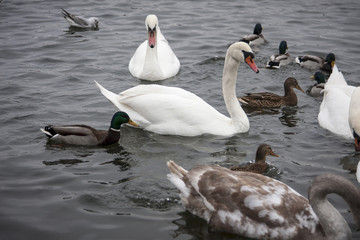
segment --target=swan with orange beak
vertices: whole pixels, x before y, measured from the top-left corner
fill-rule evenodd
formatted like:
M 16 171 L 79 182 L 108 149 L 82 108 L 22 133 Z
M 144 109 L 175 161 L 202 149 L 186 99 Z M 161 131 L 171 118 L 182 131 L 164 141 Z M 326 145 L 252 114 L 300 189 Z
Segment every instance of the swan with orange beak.
M 168 43 L 168 42 L 162 34 L 160 30 L 158 19 L 155 15 L 148 15 L 145 20 L 145 24 L 147 31 L 148 39 L 143 42 L 137 49 L 134 54 L 129 63 L 129 70 L 131 74 L 135 77 L 143 80 L 154 81 L 162 80 L 173 77 L 179 72 L 180 67 L 180 63 L 178 59 L 172 50 Z

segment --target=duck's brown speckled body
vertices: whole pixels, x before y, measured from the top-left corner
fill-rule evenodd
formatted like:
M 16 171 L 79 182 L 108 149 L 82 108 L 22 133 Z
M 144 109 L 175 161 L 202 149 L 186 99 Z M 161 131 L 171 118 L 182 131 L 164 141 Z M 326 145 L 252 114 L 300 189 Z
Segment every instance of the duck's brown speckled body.
M 230 168 L 230 170 L 237 171 L 244 171 L 262 174 L 266 171 L 267 167 L 266 161 L 266 157 L 269 155 L 273 156 L 278 157 L 278 155 L 274 153 L 269 145 L 265 144 L 261 144 L 258 148 L 256 154 L 255 162 L 244 166 L 234 166 Z
M 293 89 L 294 87 L 302 92 L 305 92 L 299 85 L 295 78 L 290 77 L 285 81 L 284 85 L 285 95 L 283 96 L 268 92 L 252 93 L 247 93 L 247 95 L 240 98 L 239 97 L 239 101 L 245 105 L 250 107 L 263 108 L 271 108 L 285 106 L 292 106 L 297 105 L 298 100 L 296 94 Z

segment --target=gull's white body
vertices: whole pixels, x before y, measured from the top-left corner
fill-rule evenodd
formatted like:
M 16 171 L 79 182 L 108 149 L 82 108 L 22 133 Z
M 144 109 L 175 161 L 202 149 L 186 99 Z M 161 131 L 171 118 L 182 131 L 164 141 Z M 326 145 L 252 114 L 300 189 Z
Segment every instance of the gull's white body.
M 64 17 L 68 22 L 70 26 L 71 27 L 87 29 L 97 29 L 98 27 L 99 22 L 98 18 L 94 17 L 86 18 L 82 16 L 78 16 L 71 14 L 65 10 L 63 9 L 62 8 L 62 13 Z
M 149 15 L 146 19 L 145 25 L 148 30 L 148 26 L 156 28 L 156 45 L 152 48 L 150 47 L 148 40 L 145 40 L 137 49 L 134 54 L 129 63 L 129 70 L 132 75 L 140 79 L 152 81 L 163 80 L 175 76 L 178 72 L 180 68 L 180 63 L 178 59 L 172 50 L 164 36 L 162 34 L 158 25 L 158 21 L 155 15 Z

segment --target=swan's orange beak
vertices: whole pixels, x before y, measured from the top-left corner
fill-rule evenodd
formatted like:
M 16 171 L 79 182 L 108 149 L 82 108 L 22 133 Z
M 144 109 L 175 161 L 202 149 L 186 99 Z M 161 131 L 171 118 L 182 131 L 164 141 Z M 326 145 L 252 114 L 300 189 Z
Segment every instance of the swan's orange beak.
M 154 48 L 156 43 L 156 29 L 151 30 L 149 27 L 148 34 L 148 43 L 150 48 Z
M 259 72 L 259 71 L 256 65 L 252 56 L 250 55 L 246 57 L 245 61 L 251 68 L 251 69 L 257 73 Z

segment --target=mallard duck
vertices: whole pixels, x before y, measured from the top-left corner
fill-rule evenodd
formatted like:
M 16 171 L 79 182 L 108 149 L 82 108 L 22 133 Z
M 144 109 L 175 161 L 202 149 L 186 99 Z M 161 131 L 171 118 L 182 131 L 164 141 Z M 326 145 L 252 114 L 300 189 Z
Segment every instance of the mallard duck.
M 261 239 L 351 239 L 351 231 L 347 223 L 340 213 L 335 209 L 327 199 L 328 194 L 335 193 L 345 199 L 356 222 L 360 228 L 360 189 L 348 180 L 340 176 L 332 174 L 325 174 L 314 179 L 309 189 L 309 201 L 304 197 L 284 183 L 269 177 L 254 173 L 234 171 L 215 165 L 203 165 L 195 167 L 188 171 L 170 160 L 167 164 L 171 172 L 166 177 L 180 190 L 180 198 L 186 210 L 208 222 L 210 229 L 240 235 L 248 238 Z
M 175 87 L 169 87 L 155 84 L 145 85 L 139 85 L 117 94 L 107 90 L 95 81 L 102 94 L 119 109 L 127 112 L 132 118 L 142 129 L 159 134 L 167 135 L 196 136 L 204 134 L 209 134 L 225 136 L 230 136 L 237 133 L 248 131 L 250 126 L 248 118 L 238 101 L 235 94 L 237 76 L 237 72 L 240 62 L 246 62 L 256 73 L 259 72 L 254 61 L 254 56 L 251 49 L 247 43 L 241 42 L 236 42 L 230 46 L 226 54 L 223 73 L 222 82 L 223 95 L 230 118 L 217 111 L 216 109 L 194 94 L 181 88 Z
M 355 141 L 355 149 L 356 151 L 360 151 L 360 104 L 360 87 L 356 87 L 353 92 L 350 99 L 349 110 L 349 126 Z
M 297 105 L 297 98 L 296 94 L 293 89 L 294 87 L 302 92 L 305 92 L 299 85 L 295 78 L 290 77 L 285 80 L 284 84 L 285 96 L 280 96 L 276 94 L 268 92 L 252 93 L 247 93 L 247 95 L 237 99 L 248 107 L 265 108 L 280 107 L 285 105 L 288 106 L 292 106 Z
M 332 69 L 335 64 L 335 56 L 333 53 L 329 53 L 326 57 L 326 59 L 325 59 L 321 57 L 311 55 L 299 56 L 295 58 L 295 62 L 299 64 L 301 66 L 309 69 L 314 70 L 318 69 L 328 73 L 332 73 Z
M 158 18 L 154 15 L 147 15 L 145 22 L 146 29 L 147 31 L 148 39 L 143 42 L 136 50 L 134 54 L 129 63 L 129 70 L 132 75 L 140 79 L 152 81 L 163 80 L 175 76 L 179 71 L 180 67 L 180 63 L 178 59 L 172 50 L 168 43 L 168 42 L 162 34 L 159 27 Z
M 64 18 L 67 20 L 70 25 L 70 27 L 80 28 L 87 29 L 98 29 L 99 23 L 99 19 L 95 17 L 86 18 L 81 16 L 76 16 L 72 14 L 63 9 L 62 8 L 62 13 Z
M 243 37 L 238 41 L 242 41 L 247 43 L 251 46 L 257 46 L 266 43 L 266 41 L 262 33 L 262 25 L 259 23 L 257 23 L 254 28 L 253 34 L 251 34 L 247 35 Z
M 47 135 L 50 139 L 61 143 L 75 145 L 96 145 L 103 146 L 110 145 L 115 143 L 119 141 L 120 135 L 120 126 L 125 123 L 137 126 L 129 117 L 127 113 L 123 112 L 117 112 L 112 116 L 111 124 L 108 130 L 97 130 L 89 126 L 83 125 L 49 125 L 44 128 L 39 129 Z
M 291 58 L 289 52 L 288 54 L 288 49 L 287 42 L 285 41 L 281 41 L 279 45 L 279 53 L 271 56 L 269 61 L 267 62 L 266 67 L 267 68 L 274 68 L 278 69 L 279 68 L 282 66 L 288 65 L 291 61 Z
M 325 78 L 321 71 L 317 71 L 311 78 L 315 80 L 316 82 L 315 84 L 308 88 L 309 89 L 305 92 L 309 95 L 313 97 L 318 97 L 323 95 L 323 91 L 325 86 Z
M 318 120 L 320 126 L 336 134 L 348 139 L 353 139 L 353 134 L 349 125 L 349 113 L 350 99 L 352 95 L 355 88 L 354 86 L 349 86 L 346 81 L 342 73 L 338 71 L 337 65 L 334 65 L 333 70 L 330 76 L 325 85 L 323 99 L 319 109 Z
M 261 174 L 265 172 L 267 167 L 266 161 L 266 157 L 269 155 L 277 157 L 279 157 L 278 155 L 274 153 L 269 145 L 265 144 L 261 144 L 258 148 L 256 154 L 255 163 L 248 164 L 244 166 L 234 166 L 230 168 L 230 170 L 237 171 L 244 171 L 257 173 Z

